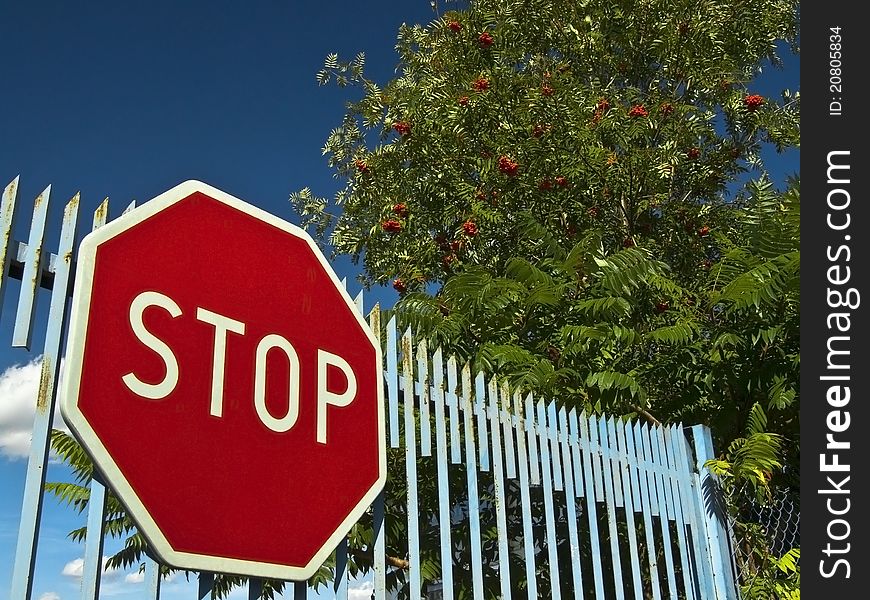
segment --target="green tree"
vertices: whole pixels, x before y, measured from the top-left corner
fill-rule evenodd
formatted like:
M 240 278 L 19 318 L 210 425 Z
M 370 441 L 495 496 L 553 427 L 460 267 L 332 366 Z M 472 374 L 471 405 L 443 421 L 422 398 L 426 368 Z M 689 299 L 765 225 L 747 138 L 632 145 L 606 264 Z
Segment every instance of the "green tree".
M 766 144 L 781 149 L 799 145 L 799 95 L 785 90 L 780 101 L 753 93 L 752 84 L 781 62 L 777 52 L 796 41 L 797 2 L 695 2 L 676 1 L 569 2 L 554 0 L 511 2 L 481 0 L 423 26 L 402 26 L 398 36 L 399 75 L 382 87 L 364 76 L 362 55 L 347 63 L 331 55 L 317 80 L 360 87 L 362 98 L 350 104 L 340 127 L 332 131 L 323 149 L 345 185 L 331 202 L 302 190 L 290 198 L 304 221 L 339 254 L 347 254 L 363 265 L 365 285 L 392 284 L 403 296 L 396 309 L 404 321 L 440 345 L 529 389 L 584 408 L 619 413 L 640 413 L 651 419 L 709 422 L 725 446 L 743 430 L 751 406 L 761 399 L 794 417 L 797 380 L 797 290 L 799 193 L 796 180 L 781 194 L 769 184 L 760 152 Z

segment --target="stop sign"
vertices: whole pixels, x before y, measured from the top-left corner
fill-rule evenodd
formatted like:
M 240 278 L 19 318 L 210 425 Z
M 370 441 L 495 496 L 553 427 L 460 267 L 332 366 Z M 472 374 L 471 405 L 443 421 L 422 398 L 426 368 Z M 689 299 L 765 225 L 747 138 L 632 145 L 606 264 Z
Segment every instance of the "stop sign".
M 312 239 L 303 230 L 201 182 L 187 181 L 91 233 L 81 243 L 76 275 L 61 408 L 65 419 L 161 559 L 174 567 L 296 580 L 309 578 L 377 496 L 385 481 L 386 469 L 380 350 L 375 338 Z

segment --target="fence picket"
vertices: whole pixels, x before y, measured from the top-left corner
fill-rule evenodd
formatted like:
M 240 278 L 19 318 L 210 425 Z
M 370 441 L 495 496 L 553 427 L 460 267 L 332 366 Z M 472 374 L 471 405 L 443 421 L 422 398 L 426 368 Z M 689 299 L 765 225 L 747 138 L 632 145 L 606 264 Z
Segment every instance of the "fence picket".
M 657 433 L 660 426 L 653 426 L 648 431 L 648 438 L 652 460 L 660 510 L 660 530 L 662 535 L 669 595 L 673 599 L 677 599 L 677 589 L 674 574 L 674 566 L 669 524 L 672 513 L 669 507 L 669 486 L 665 487 L 662 464 L 657 437 Z
M 376 598 L 383 599 L 386 594 L 386 550 L 385 517 L 385 491 L 381 489 L 372 506 L 374 590 Z M 369 326 L 380 347 L 382 347 L 381 318 L 380 306 L 377 302 L 369 314 Z M 383 396 L 380 401 L 385 404 L 388 400 Z
M 67 291 L 72 262 L 80 195 L 76 194 L 65 206 L 52 292 L 42 358 L 40 380 L 36 401 L 36 410 L 32 429 L 31 444 L 24 487 L 24 493 L 15 558 L 13 566 L 11 598 L 29 600 L 32 592 L 33 575 L 43 503 L 43 491 L 49 452 L 50 431 L 55 409 L 60 362 L 61 345 L 66 323 Z M 41 247 L 43 237 L 40 231 L 38 242 Z M 29 320 L 33 316 L 31 312 L 25 316 Z M 22 291 L 26 286 L 22 282 Z
M 638 464 L 637 479 L 639 490 L 639 497 L 643 515 L 645 542 L 650 573 L 650 581 L 654 600 L 661 600 L 661 589 L 658 570 L 658 564 L 654 533 L 654 524 L 651 497 L 653 484 L 649 476 L 650 472 L 650 464 L 645 455 L 641 428 L 640 424 L 636 423 L 628 440 L 628 444 L 636 458 Z
M 489 417 L 491 423 L 492 461 L 498 542 L 498 560 L 500 589 L 503 598 L 511 598 L 510 580 L 509 545 L 506 516 L 505 479 L 503 469 L 503 459 L 501 439 L 501 428 L 499 424 L 500 412 L 497 383 L 493 377 L 488 383 Z
M 392 316 L 387 325 L 387 339 L 385 380 L 388 396 L 388 408 L 390 439 L 390 446 L 397 449 L 400 445 L 399 420 L 398 384 L 397 347 L 397 328 L 396 317 Z
M 101 580 L 103 546 L 104 542 L 104 528 L 106 497 L 106 489 L 96 474 L 92 477 L 89 487 L 88 513 L 85 540 L 85 547 L 83 559 L 81 596 L 83 600 L 94 600 L 98 599 Z M 97 229 L 106 223 L 108 212 L 108 197 L 94 211 L 92 226 L 92 231 Z
M 427 340 L 423 339 L 418 342 L 417 357 L 417 386 L 411 390 L 417 390 L 419 411 L 419 423 L 421 456 L 432 456 L 430 405 L 431 378 L 429 373 Z
M 412 329 L 408 328 L 402 338 L 402 347 L 404 394 L 405 459 L 407 491 L 408 514 L 409 580 L 411 600 L 421 600 L 421 586 L 419 528 L 419 516 L 417 486 L 416 458 L 416 432 L 414 408 L 413 361 Z
M 690 557 L 685 528 L 687 520 L 683 513 L 683 500 L 677 476 L 677 464 L 672 443 L 672 436 L 673 426 L 663 428 L 663 437 L 664 453 L 667 459 L 669 476 L 675 505 L 676 526 L 684 591 L 687 600 L 693 600 L 694 596 L 689 563 Z
M 20 258 L 23 265 L 23 270 L 11 347 L 23 347 L 29 350 L 31 345 L 36 292 L 40 282 L 41 275 L 43 242 L 51 189 L 50 184 L 34 201 L 31 225 L 28 239 L 24 253 Z
M 632 582 L 635 600 L 642 600 L 644 596 L 640 568 L 640 560 L 635 521 L 635 507 L 632 495 L 630 471 L 625 428 L 622 423 L 609 420 L 608 425 L 611 440 L 615 440 L 619 462 L 614 466 L 621 472 L 621 480 L 626 519 L 627 532 L 631 561 Z
M 478 432 L 480 459 L 480 470 L 486 472 L 490 470 L 489 450 L 490 438 L 488 430 L 489 419 L 486 398 L 486 386 L 484 372 L 479 372 L 475 379 L 475 413 L 477 417 Z
M 459 416 L 460 408 L 457 389 L 457 365 L 455 357 L 450 357 L 447 362 L 447 386 L 445 390 L 446 403 L 449 409 L 449 416 L 451 460 L 451 464 L 460 464 L 462 461 L 460 430 L 460 418 Z
M 569 536 L 569 546 L 571 559 L 573 590 L 575 600 L 581 600 L 583 596 L 583 583 L 578 531 L 574 477 L 572 467 L 572 455 L 570 447 L 567 418 L 565 408 L 563 407 L 559 411 L 558 420 L 559 437 L 561 445 L 563 460 L 566 506 Z
M 592 422 L 598 427 L 590 426 L 592 436 L 598 435 L 597 439 L 602 455 L 603 483 L 604 487 L 608 526 L 610 537 L 611 561 L 613 570 L 614 592 L 617 600 L 624 600 L 624 589 L 622 567 L 618 541 L 618 533 L 616 521 L 616 510 L 614 494 L 614 481 L 611 457 L 611 444 L 608 438 L 607 419 L 596 420 L 594 415 Z
M 471 377 L 471 369 L 467 363 L 462 369 L 462 400 L 465 434 L 466 478 L 468 490 L 469 530 L 471 552 L 473 596 L 474 600 L 483 600 L 484 595 L 483 582 L 481 538 L 480 523 L 475 438 L 473 419 L 473 409 Z M 485 438 L 482 443 L 486 443 Z
M 579 424 L 580 442 L 577 446 L 581 449 L 586 486 L 587 513 L 593 568 L 595 596 L 596 600 L 605 600 L 603 569 L 598 527 L 597 506 L 597 497 L 596 488 L 600 481 L 600 470 L 596 470 L 593 466 L 595 459 L 595 454 L 590 436 L 591 425 L 583 411 L 579 417 Z
M 447 455 L 446 420 L 444 398 L 442 352 L 439 347 L 433 355 L 433 372 L 436 437 L 436 452 L 438 491 L 440 543 L 440 552 L 442 572 L 442 590 L 444 600 L 453 600 L 453 568 L 451 532 L 451 511 L 449 487 L 449 479 Z
M 514 392 L 514 413 L 517 417 L 517 424 L 516 428 L 522 517 L 523 537 L 523 546 L 525 557 L 526 579 L 528 591 L 527 596 L 529 600 L 537 599 L 537 591 L 534 538 L 532 526 L 532 516 L 530 492 L 529 470 L 530 456 L 526 446 L 526 434 L 534 428 L 533 424 L 527 419 L 522 418 L 522 400 L 519 392 Z
M 551 470 L 551 459 L 549 441 L 549 429 L 547 421 L 547 412 L 543 400 L 539 400 L 537 404 L 537 422 L 536 427 L 539 434 L 541 465 L 541 475 L 544 492 L 544 499 L 545 521 L 549 571 L 551 587 L 551 597 L 557 599 L 561 597 L 560 582 L 558 567 L 558 558 L 555 533 L 555 519 L 553 489 L 553 476 Z
M 500 387 L 500 401 L 499 416 L 503 429 L 503 445 L 505 453 L 505 466 L 506 476 L 509 480 L 517 478 L 516 463 L 516 457 L 514 445 L 514 419 L 510 411 L 510 391 L 507 383 L 503 383 Z
M 0 203 L 0 270 L 0 306 L 0 314 L 2 314 L 3 303 L 7 286 L 7 275 L 13 259 L 17 254 L 17 245 L 13 238 L 14 228 L 17 218 L 17 212 L 15 211 L 19 181 L 19 177 L 17 175 L 4 189 Z

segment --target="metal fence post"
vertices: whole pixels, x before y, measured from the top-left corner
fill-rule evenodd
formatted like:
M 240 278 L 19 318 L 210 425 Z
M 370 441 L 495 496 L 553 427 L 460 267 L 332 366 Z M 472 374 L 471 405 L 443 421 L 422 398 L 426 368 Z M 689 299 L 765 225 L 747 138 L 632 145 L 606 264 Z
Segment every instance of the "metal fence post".
M 716 478 L 704 464 L 715 457 L 710 427 L 702 425 L 691 426 L 693 437 L 697 471 L 699 479 L 698 494 L 703 520 L 702 526 L 707 537 L 710 563 L 712 568 L 715 591 L 717 600 L 738 600 L 736 581 L 730 559 L 731 553 L 731 546 L 723 500 Z

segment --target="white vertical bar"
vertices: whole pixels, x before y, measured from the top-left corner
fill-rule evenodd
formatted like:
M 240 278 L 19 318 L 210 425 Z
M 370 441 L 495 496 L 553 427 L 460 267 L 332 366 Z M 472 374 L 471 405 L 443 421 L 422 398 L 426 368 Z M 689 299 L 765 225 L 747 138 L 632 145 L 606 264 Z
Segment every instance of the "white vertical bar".
M 688 511 L 692 533 L 697 581 L 699 598 L 713 597 L 715 593 L 715 586 L 713 580 L 712 566 L 708 558 L 709 552 L 702 522 L 703 500 L 703 495 L 696 490 L 697 481 L 690 457 L 690 452 L 685 434 L 685 430 L 681 428 L 680 432 L 676 440 L 677 452 L 680 458 L 680 470 L 684 489 L 686 493 Z
M 90 483 L 87 523 L 82 572 L 82 600 L 96 600 L 99 595 L 101 577 L 102 557 L 104 537 L 104 525 L 106 498 L 106 489 L 94 473 Z M 92 226 L 93 231 L 106 224 L 108 210 L 108 197 L 94 211 Z
M 576 497 L 573 471 L 566 412 L 563 406 L 559 412 L 558 419 L 559 437 L 562 447 L 566 506 L 567 512 L 570 551 L 572 570 L 573 591 L 575 600 L 581 600 L 583 596 L 583 586 L 576 506 Z
M 530 485 L 540 485 L 541 481 L 539 455 L 538 448 L 538 433 L 536 423 L 535 425 L 534 404 L 531 392 L 525 399 L 525 416 L 528 424 L 527 431 L 527 438 L 530 461 Z
M 523 536 L 523 544 L 525 556 L 526 580 L 528 591 L 527 598 L 532 600 L 537 598 L 537 592 L 534 539 L 532 525 L 532 516 L 530 492 L 529 467 L 530 458 L 526 448 L 526 433 L 534 429 L 533 424 L 528 420 L 522 418 L 522 402 L 520 392 L 514 392 L 514 412 L 517 417 L 516 435 L 517 439 L 518 460 L 521 500 Z
M 605 596 L 597 512 L 596 488 L 599 484 L 600 478 L 600 469 L 596 471 L 592 466 L 595 459 L 597 448 L 593 449 L 589 431 L 593 429 L 584 412 L 579 417 L 580 448 L 582 452 L 583 468 L 585 476 L 585 491 L 587 503 L 587 518 L 589 527 L 595 591 L 595 600 L 604 600 Z
M 551 597 L 557 600 L 561 598 L 560 581 L 558 567 L 558 557 L 555 533 L 555 515 L 554 511 L 549 433 L 545 406 L 543 400 L 539 400 L 537 406 L 537 429 L 539 433 L 540 451 L 544 498 L 545 520 L 549 570 L 551 586 Z
M 556 421 L 557 415 L 555 403 L 551 401 L 547 408 L 549 425 L 548 428 L 548 441 L 551 447 L 551 454 L 553 469 L 554 487 L 555 491 L 563 491 L 563 484 L 560 451 L 557 435 Z
M 421 583 L 418 511 L 417 475 L 416 468 L 416 429 L 414 404 L 413 351 L 411 328 L 408 328 L 402 338 L 402 347 L 404 394 L 405 459 L 407 487 L 408 519 L 409 575 L 409 583 L 411 600 L 421 600 Z
M 635 524 L 635 508 L 633 502 L 628 461 L 628 453 L 625 432 L 626 425 L 611 419 L 608 423 L 609 433 L 612 442 L 617 448 L 619 460 L 615 467 L 621 472 L 621 484 L 623 492 L 627 531 L 629 544 L 632 575 L 632 581 L 635 598 L 639 599 L 643 598 L 643 588 L 640 570 L 641 560 L 637 540 L 637 534 Z
M 12 574 L 12 589 L 11 598 L 29 600 L 32 591 L 33 575 L 43 503 L 43 490 L 48 459 L 50 432 L 56 400 L 56 388 L 60 367 L 60 348 L 66 323 L 67 292 L 73 254 L 80 195 L 76 194 L 67 204 L 64 210 L 57 262 L 46 331 L 30 451 L 26 475 L 16 551 Z M 38 239 L 41 246 L 42 234 Z
M 602 452 L 603 477 L 607 511 L 607 518 L 610 536 L 611 557 L 612 561 L 615 597 L 619 600 L 624 600 L 624 588 L 621 559 L 619 545 L 619 537 L 616 522 L 616 509 L 614 495 L 614 482 L 612 473 L 611 446 L 608 438 L 606 418 L 602 418 L 597 424 L 598 441 Z M 595 422 L 595 416 L 592 421 Z
M 431 456 L 432 450 L 430 408 L 430 381 L 428 363 L 428 357 L 427 342 L 424 338 L 418 344 L 417 358 L 418 366 L 417 374 L 419 385 L 419 416 L 420 428 L 421 456 Z
M 569 443 L 574 471 L 574 479 L 576 494 L 577 497 L 584 497 L 584 481 L 581 464 L 580 453 L 580 443 L 576 411 L 573 407 L 568 415 L 569 433 Z
M 458 402 L 457 375 L 457 366 L 455 357 L 450 357 L 447 362 L 447 374 L 446 401 L 449 410 L 451 461 L 452 464 L 460 464 L 462 460 L 460 432 L 459 401 Z
M 400 444 L 399 422 L 398 381 L 398 371 L 397 358 L 398 354 L 397 341 L 397 330 L 396 317 L 392 316 L 387 325 L 386 374 L 386 385 L 388 394 L 390 442 L 392 448 L 398 448 Z
M 636 423 L 633 429 L 634 447 L 639 465 L 638 476 L 640 496 L 643 512 L 645 541 L 647 550 L 647 556 L 650 569 L 650 578 L 653 595 L 653 600 L 661 600 L 661 588 L 658 571 L 657 553 L 655 543 L 652 503 L 651 499 L 655 490 L 651 468 L 651 464 L 646 457 L 644 447 L 644 438 L 640 424 Z
M 482 565 L 482 558 L 477 471 L 477 466 L 473 417 L 473 409 L 471 375 L 470 365 L 466 364 L 462 371 L 462 400 L 465 435 L 466 473 L 468 494 L 469 528 L 472 569 L 473 593 L 473 600 L 483 600 L 484 596 Z M 482 443 L 486 444 L 487 440 L 483 439 Z
M 144 562 L 144 583 L 146 591 L 145 598 L 148 600 L 159 600 L 161 587 L 160 565 L 155 561 L 149 557 L 145 557 Z
M 676 582 L 674 576 L 674 569 L 672 545 L 670 537 L 669 520 L 672 514 L 672 510 L 669 486 L 665 486 L 662 464 L 662 458 L 659 453 L 659 446 L 657 437 L 659 426 L 655 426 L 650 429 L 650 448 L 655 471 L 655 476 L 659 493 L 660 521 L 665 559 L 668 588 L 670 598 L 677 599 L 677 593 Z
M 500 387 L 501 395 L 501 399 L 499 413 L 499 417 L 503 427 L 503 438 L 504 442 L 506 475 L 508 479 L 515 479 L 517 475 L 516 470 L 516 460 L 515 455 L 513 430 L 514 430 L 513 418 L 510 411 L 510 391 L 507 383 L 503 382 Z
M 672 441 L 672 426 L 664 428 L 663 433 L 664 454 L 667 460 L 669 477 L 675 504 L 675 519 L 684 588 L 687 600 L 693 600 L 694 596 L 689 561 L 688 547 L 685 532 L 686 519 L 684 515 L 683 499 L 681 497 L 681 491 L 677 477 L 678 469 Z
M 354 299 L 354 303 L 360 315 L 363 316 L 364 314 L 364 291 L 360 290 L 356 297 Z
M 17 308 L 11 347 L 23 347 L 29 350 L 32 338 L 32 329 L 37 290 L 41 276 L 42 249 L 51 187 L 50 185 L 35 199 L 31 226 L 27 246 Z M 76 205 L 78 200 L 76 195 Z M 59 261 L 61 256 L 59 252 Z
M 433 373 L 436 438 L 436 454 L 439 512 L 440 552 L 442 572 L 443 596 L 445 600 L 453 600 L 453 567 L 451 533 L 451 510 L 449 490 L 449 478 L 447 456 L 447 439 L 445 419 L 444 392 L 443 382 L 444 376 L 444 368 L 442 360 L 442 352 L 439 347 L 433 355 Z
M 502 461 L 501 428 L 499 424 L 499 416 L 500 410 L 498 398 L 498 388 L 494 377 L 488 384 L 489 408 L 489 416 L 491 424 L 492 448 L 492 465 L 493 469 L 495 501 L 498 541 L 498 560 L 500 580 L 501 598 L 511 598 L 510 577 L 510 565 L 509 544 L 507 528 L 505 498 L 505 484 Z
M 619 450 L 618 449 L 616 436 L 616 427 L 614 417 L 611 416 L 606 422 L 608 445 L 610 451 L 611 473 L 613 480 L 615 504 L 616 508 L 624 507 L 622 488 L 620 462 Z
M 490 442 L 488 428 L 488 415 L 486 399 L 486 386 L 483 372 L 479 372 L 475 379 L 475 411 L 478 423 L 478 433 L 480 457 L 480 467 L 481 471 L 489 471 L 490 466 L 489 455 L 489 446 Z
M 13 236 L 16 217 L 15 205 L 16 205 L 19 177 L 15 177 L 4 189 L 0 203 L 0 312 L 2 310 L 5 293 L 9 267 L 16 251 L 13 247 Z
M 384 598 L 386 593 L 386 559 L 385 536 L 385 505 L 384 490 L 381 490 L 372 505 L 373 531 L 374 542 L 373 547 L 374 590 L 376 598 Z M 381 330 L 381 316 L 379 304 L 376 303 L 369 316 L 369 324 L 379 346 L 382 347 Z M 386 402 L 386 398 L 380 398 L 381 403 Z

